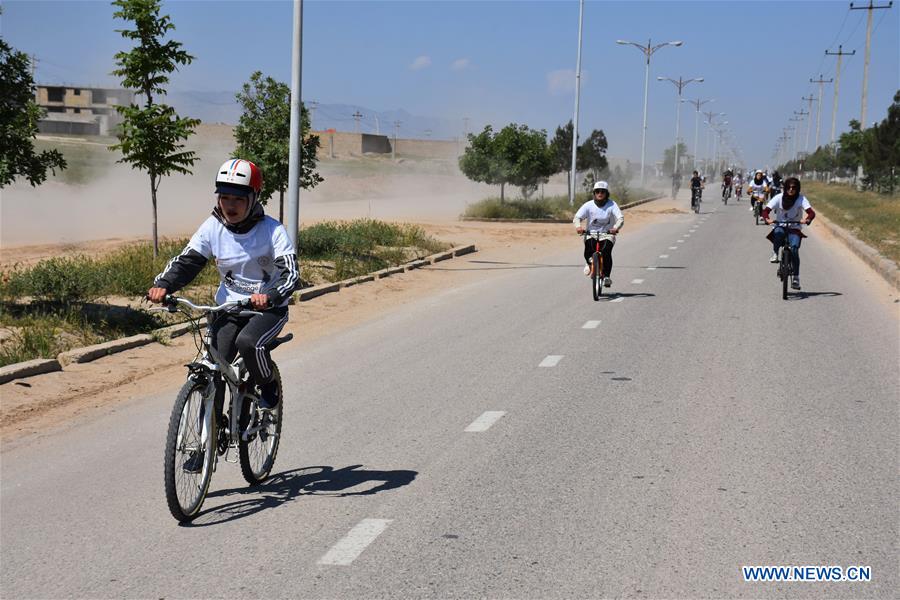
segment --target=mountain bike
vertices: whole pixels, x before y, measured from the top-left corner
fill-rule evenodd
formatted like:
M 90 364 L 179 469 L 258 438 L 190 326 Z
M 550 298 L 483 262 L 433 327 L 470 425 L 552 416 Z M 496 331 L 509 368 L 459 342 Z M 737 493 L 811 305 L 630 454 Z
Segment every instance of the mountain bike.
M 250 380 L 249 373 L 240 355 L 230 363 L 226 362 L 211 344 L 214 323 L 226 313 L 248 318 L 260 312 L 248 309 L 250 300 L 227 302 L 218 306 L 198 306 L 183 298 L 167 295 L 162 307 L 149 309 L 184 313 L 190 320 L 198 357 L 187 365 L 188 377 L 176 399 L 171 415 L 166 439 L 164 459 L 165 494 L 170 513 L 180 522 L 189 522 L 199 514 L 220 456 L 227 462 L 239 463 L 244 479 L 252 485 L 264 481 L 272 470 L 278 449 L 283 419 L 282 385 L 278 366 L 271 362 L 273 376 L 277 384 L 278 403 L 271 411 L 260 408 L 258 391 Z M 293 338 L 292 333 L 272 340 L 265 348 L 270 351 Z M 223 413 L 226 392 L 230 399 L 228 413 Z M 201 331 L 201 321 L 206 316 L 206 331 Z
M 699 213 L 700 205 L 702 194 L 701 188 L 692 188 L 691 207 L 695 213 Z
M 588 238 L 595 240 L 595 250 L 592 255 L 591 260 L 591 281 L 592 293 L 594 301 L 598 301 L 602 295 L 604 278 L 602 274 L 603 264 L 603 258 L 601 250 L 601 233 L 586 233 L 582 234 L 586 242 Z
M 728 200 L 731 196 L 732 190 L 731 186 L 725 186 L 723 189 L 722 198 L 723 204 L 726 205 Z
M 777 274 L 782 284 L 782 297 L 785 301 L 788 297 L 788 287 L 790 278 L 794 275 L 793 271 L 792 252 L 788 243 L 788 233 L 787 226 L 792 225 L 801 225 L 800 221 L 784 221 L 774 223 L 772 227 L 784 227 L 786 233 L 784 242 L 780 247 L 778 253 L 778 269 Z

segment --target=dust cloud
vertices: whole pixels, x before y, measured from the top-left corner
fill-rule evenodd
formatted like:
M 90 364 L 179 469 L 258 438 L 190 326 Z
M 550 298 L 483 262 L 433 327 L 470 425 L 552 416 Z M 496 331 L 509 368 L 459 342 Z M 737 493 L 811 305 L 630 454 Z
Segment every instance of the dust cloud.
M 151 236 L 152 211 L 148 175 L 115 162 L 116 156 L 93 143 L 91 168 L 82 183 L 66 182 L 64 177 L 56 176 L 37 188 L 20 181 L 3 191 L 0 197 L 0 245 L 4 248 L 42 244 L 67 244 L 96 240 L 147 238 Z M 401 159 L 393 161 L 386 157 L 366 155 L 319 159 L 318 171 L 326 179 L 311 191 L 301 190 L 301 224 L 325 220 L 367 217 L 395 221 L 454 221 L 464 211 L 467 204 L 498 193 L 500 188 L 472 182 L 461 174 L 454 159 Z M 214 170 L 231 155 L 234 145 L 228 126 L 206 125 L 191 141 L 200 158 L 192 175 L 176 175 L 165 178 L 158 191 L 159 234 L 164 237 L 189 236 L 209 214 L 214 204 Z M 565 182 L 546 185 L 546 193 L 565 193 Z M 267 214 L 278 217 L 278 195 L 266 207 Z M 73 153 L 71 143 L 63 148 Z

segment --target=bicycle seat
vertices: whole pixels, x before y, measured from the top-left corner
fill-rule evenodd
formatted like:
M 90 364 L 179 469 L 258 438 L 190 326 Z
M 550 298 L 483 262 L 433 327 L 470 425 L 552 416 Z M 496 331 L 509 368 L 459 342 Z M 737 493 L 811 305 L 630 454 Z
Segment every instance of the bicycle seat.
M 281 337 L 277 337 L 268 343 L 266 347 L 269 351 L 273 350 L 282 344 L 292 340 L 294 336 L 290 333 L 286 335 Z

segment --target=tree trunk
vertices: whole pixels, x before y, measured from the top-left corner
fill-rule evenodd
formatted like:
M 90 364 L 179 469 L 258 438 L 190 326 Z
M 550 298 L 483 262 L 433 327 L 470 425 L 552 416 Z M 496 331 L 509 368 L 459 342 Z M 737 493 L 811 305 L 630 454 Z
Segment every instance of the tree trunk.
M 158 257 L 159 253 L 158 232 L 157 205 L 157 200 L 155 178 L 151 170 L 151 175 L 150 179 L 151 185 L 151 193 L 153 214 L 152 217 L 152 230 L 153 252 L 154 258 Z
M 505 183 L 501 183 L 501 194 L 500 198 L 501 204 L 503 204 L 505 200 L 505 193 L 504 195 L 505 189 Z
M 284 190 L 279 190 L 279 221 L 283 223 L 284 221 Z

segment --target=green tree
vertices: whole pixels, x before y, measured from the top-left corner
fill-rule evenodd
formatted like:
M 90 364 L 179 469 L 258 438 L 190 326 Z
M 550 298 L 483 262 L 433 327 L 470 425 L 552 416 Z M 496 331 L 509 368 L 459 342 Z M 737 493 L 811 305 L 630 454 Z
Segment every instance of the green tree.
M 599 174 L 607 168 L 608 163 L 605 155 L 608 147 L 608 143 L 605 135 L 602 130 L 593 130 L 586 140 L 578 147 L 576 165 L 579 171 L 585 171 L 590 170 L 596 179 Z
M 864 183 L 869 188 L 874 188 L 881 192 L 893 192 L 896 178 L 900 169 L 900 90 L 894 95 L 892 104 L 889 108 L 886 118 L 866 131 L 861 148 L 861 156 L 866 175 Z
M 20 176 L 25 177 L 33 187 L 45 182 L 48 170 L 66 169 L 66 162 L 60 152 L 53 150 L 35 153 L 33 141 L 38 131 L 38 122 L 44 113 L 35 102 L 35 85 L 30 72 L 30 63 L 26 54 L 16 50 L 0 39 L 0 188 L 7 186 Z
M 501 202 L 505 201 L 505 186 L 509 184 L 521 187 L 526 198 L 540 182 L 545 182 L 555 171 L 554 159 L 546 140 L 546 132 L 542 130 L 532 130 L 525 125 L 510 124 L 495 134 L 489 124 L 479 135 L 470 134 L 468 146 L 459 160 L 460 169 L 469 179 L 495 185 L 501 185 Z
M 284 195 L 289 183 L 290 99 L 290 87 L 256 70 L 236 98 L 244 111 L 234 132 L 236 143 L 235 156 L 253 161 L 263 172 L 263 188 L 259 199 L 264 205 L 276 190 L 279 194 L 279 220 L 283 220 Z M 301 106 L 301 129 L 302 149 L 301 187 L 308 190 L 324 180 L 315 170 L 319 136 L 309 135 L 310 125 L 309 113 L 305 106 Z
M 128 106 L 118 106 L 117 110 L 123 117 L 117 144 L 110 146 L 110 150 L 120 150 L 123 156 L 118 162 L 129 163 L 133 168 L 148 172 L 149 177 L 153 214 L 152 228 L 154 256 L 158 256 L 157 194 L 162 178 L 172 173 L 189 174 L 197 159 L 194 152 L 185 150 L 182 142 L 191 135 L 199 120 L 179 117 L 171 106 L 155 101 L 155 96 L 165 96 L 170 74 L 178 69 L 179 65 L 191 64 L 193 57 L 181 49 L 182 44 L 173 40 L 163 41 L 167 33 L 175 28 L 168 15 L 160 16 L 160 0 L 115 0 L 112 4 L 118 8 L 113 17 L 134 23 L 135 29 L 116 30 L 125 38 L 134 41 L 136 45 L 129 51 L 122 51 L 115 54 L 116 69 L 111 74 L 121 77 L 124 87 L 134 90 L 144 98 L 143 107 L 133 103 Z
M 664 149 L 664 153 L 663 168 L 662 166 L 663 173 L 674 173 L 675 149 L 674 145 Z M 679 163 L 682 157 L 686 156 L 687 147 L 683 142 L 678 142 L 678 147 Z M 711 173 L 710 175 L 715 175 Z

